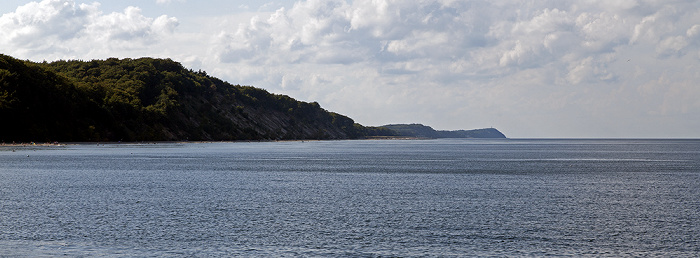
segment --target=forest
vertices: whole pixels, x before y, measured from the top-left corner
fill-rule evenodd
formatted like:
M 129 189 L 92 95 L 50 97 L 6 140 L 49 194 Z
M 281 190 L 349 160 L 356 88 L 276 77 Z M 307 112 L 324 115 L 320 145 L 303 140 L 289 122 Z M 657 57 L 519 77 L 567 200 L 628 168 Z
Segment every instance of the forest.
M 378 136 L 410 136 L 410 132 L 402 132 L 384 127 L 368 127 L 356 123 L 349 117 L 325 110 L 316 102 L 310 103 L 296 100 L 286 95 L 273 94 L 263 89 L 250 86 L 234 85 L 211 76 L 202 71 L 193 71 L 170 59 L 143 58 L 133 59 L 128 58 L 84 61 L 75 60 L 48 62 L 31 62 L 0 54 L 0 120 L 4 122 L 0 129 L 1 142 L 90 142 L 113 141 L 181 141 L 281 140 L 326 139 L 354 139 Z

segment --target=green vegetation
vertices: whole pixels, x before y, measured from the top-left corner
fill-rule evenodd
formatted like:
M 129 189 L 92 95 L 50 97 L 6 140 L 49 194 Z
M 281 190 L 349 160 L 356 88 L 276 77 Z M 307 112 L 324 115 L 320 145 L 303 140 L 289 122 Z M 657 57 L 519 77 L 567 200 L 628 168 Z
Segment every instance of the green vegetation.
M 38 64 L 28 63 L 4 56 L 0 56 L 0 119 L 3 124 L 0 128 L 0 138 L 5 141 L 19 141 L 80 140 L 93 140 L 97 132 L 97 126 L 104 122 L 104 111 L 86 97 L 86 92 L 75 85 L 70 79 L 42 68 Z M 83 119 L 74 119 L 79 116 Z
M 142 58 L 138 59 L 115 59 L 84 61 L 62 61 L 38 63 L 20 60 L 0 54 L 0 120 L 4 122 L 0 130 L 1 142 L 106 141 L 254 140 L 329 139 L 351 139 L 375 136 L 413 136 L 441 138 L 427 135 L 412 133 L 396 126 L 366 127 L 354 122 L 351 118 L 325 110 L 316 102 L 309 103 L 296 100 L 286 95 L 272 94 L 262 89 L 249 86 L 233 85 L 210 76 L 201 71 L 192 71 L 169 59 Z
M 301 102 L 284 95 L 271 94 L 265 90 L 248 86 L 233 85 L 209 76 L 204 72 L 185 69 L 181 64 L 168 59 L 143 58 L 139 59 L 115 59 L 84 61 L 60 61 L 49 63 L 36 63 L 19 60 L 0 54 L 0 117 L 4 124 L 0 130 L 0 140 L 5 142 L 52 141 L 130 141 L 163 140 L 264 140 L 287 139 L 341 139 L 362 137 L 364 127 L 357 125 L 348 117 L 326 111 L 316 103 Z

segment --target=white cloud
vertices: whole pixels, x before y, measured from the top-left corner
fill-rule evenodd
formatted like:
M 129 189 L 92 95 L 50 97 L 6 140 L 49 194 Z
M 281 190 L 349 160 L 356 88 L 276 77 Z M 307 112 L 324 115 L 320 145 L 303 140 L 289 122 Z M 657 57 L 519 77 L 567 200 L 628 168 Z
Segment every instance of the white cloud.
M 161 16 L 155 19 L 143 16 L 140 9 L 136 7 L 129 7 L 124 10 L 124 13 L 113 13 L 106 15 L 99 15 L 84 25 L 86 35 L 105 42 L 114 41 L 149 40 L 155 40 L 157 35 L 172 33 L 178 24 L 177 19 L 165 16 Z
M 95 10 L 97 4 L 89 5 L 82 5 L 76 6 L 74 2 L 54 0 L 45 0 L 40 3 L 32 2 L 26 5 L 20 7 L 13 13 L 4 14 L 0 18 L 0 33 L 3 43 L 21 46 L 36 47 L 40 47 L 46 43 L 38 39 L 61 40 L 65 40 L 74 38 L 83 30 L 83 26 L 89 18 L 91 12 Z
M 159 4 L 169 4 L 173 2 L 184 2 L 187 0 L 156 0 L 156 3 Z
M 595 14 L 586 12 L 579 15 L 576 19 L 576 27 L 580 29 L 581 36 L 580 43 L 584 50 L 592 54 L 606 52 L 614 52 L 614 48 L 625 42 L 630 36 L 630 25 L 628 21 L 617 14 L 606 12 L 602 12 Z
M 680 51 L 689 45 L 688 40 L 683 36 L 677 36 L 673 37 L 669 37 L 659 42 L 656 49 L 657 53 L 662 56 L 667 56 L 675 54 L 679 54 Z
M 120 13 L 103 14 L 100 10 L 100 3 L 86 4 L 77 4 L 71 0 L 45 0 L 40 2 L 32 2 L 19 8 L 13 13 L 4 14 L 0 19 L 0 45 L 5 49 L 14 49 L 22 56 L 39 56 L 45 58 L 53 56 L 61 58 L 66 57 L 79 57 L 98 52 L 103 56 L 122 50 L 142 48 L 146 48 L 151 44 L 158 41 L 165 35 L 171 34 L 179 22 L 173 17 L 163 16 L 156 18 L 145 17 L 137 7 L 129 7 Z

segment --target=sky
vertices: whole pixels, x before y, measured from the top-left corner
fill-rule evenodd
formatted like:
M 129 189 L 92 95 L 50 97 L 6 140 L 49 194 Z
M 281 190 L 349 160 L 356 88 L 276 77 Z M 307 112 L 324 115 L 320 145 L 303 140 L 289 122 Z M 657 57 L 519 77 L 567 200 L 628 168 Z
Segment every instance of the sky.
M 359 123 L 370 126 L 397 123 L 422 123 L 440 130 L 472 129 L 495 127 L 511 138 L 700 138 L 700 0 L 590 0 L 571 1 L 551 0 L 418 0 L 414 1 L 368 0 L 249 1 L 245 0 L 128 0 L 114 1 L 52 0 L 34 1 L 4 0 L 0 10 L 0 53 L 34 61 L 147 57 L 170 58 L 194 70 L 200 70 L 233 84 L 251 85 L 308 102 L 316 101 L 325 109 L 349 116 Z

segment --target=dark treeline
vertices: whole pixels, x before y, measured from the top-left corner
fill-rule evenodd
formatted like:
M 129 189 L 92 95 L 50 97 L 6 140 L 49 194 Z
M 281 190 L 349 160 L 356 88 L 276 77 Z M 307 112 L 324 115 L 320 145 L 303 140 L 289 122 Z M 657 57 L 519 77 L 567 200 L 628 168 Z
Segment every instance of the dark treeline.
M 406 132 L 401 132 L 384 127 L 366 127 L 354 122 L 351 118 L 325 110 L 317 103 L 302 102 L 285 95 L 272 94 L 262 89 L 249 86 L 233 85 L 208 75 L 204 72 L 184 68 L 180 63 L 167 59 L 142 58 L 136 59 L 115 59 L 84 61 L 62 61 L 38 63 L 20 60 L 0 54 L 0 138 L 3 142 L 104 141 L 263 140 L 320 139 L 351 139 L 375 136 L 407 136 Z
M 272 94 L 262 89 L 247 86 L 233 85 L 210 76 L 203 72 L 186 69 L 180 64 L 169 59 L 142 58 L 138 59 L 114 59 L 85 61 L 58 61 L 50 63 L 35 63 L 0 55 L 0 118 L 3 122 L 0 134 L 1 141 L 125 141 L 192 140 L 335 139 L 358 138 L 377 130 L 361 126 L 348 117 L 324 110 L 316 103 L 301 102 L 284 95 Z

